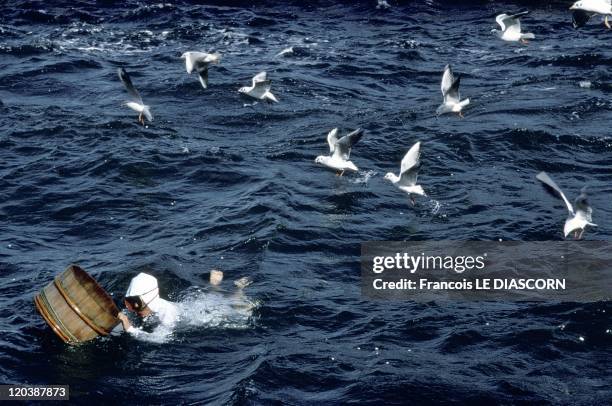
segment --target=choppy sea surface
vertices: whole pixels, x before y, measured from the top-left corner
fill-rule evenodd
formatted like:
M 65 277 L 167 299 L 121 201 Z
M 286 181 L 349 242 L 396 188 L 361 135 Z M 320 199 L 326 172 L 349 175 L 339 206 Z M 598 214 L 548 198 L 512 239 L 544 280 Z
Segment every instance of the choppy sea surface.
M 390 2 L 390 9 L 376 9 L 376 1 L 247 2 L 43 1 L 6 0 L 0 6 L 0 383 L 69 384 L 74 404 L 131 401 L 136 404 L 324 404 L 475 403 L 604 404 L 612 399 L 611 303 L 427 303 L 368 301 L 360 295 L 359 243 L 372 240 L 560 240 L 566 212 L 563 202 L 547 193 L 534 175 L 545 169 L 572 198 L 587 184 L 597 227 L 587 230 L 586 239 L 609 240 L 612 234 L 612 99 L 612 34 L 597 16 L 583 29 L 573 30 L 567 2 Z M 223 269 L 228 292 L 233 279 L 248 275 L 255 281 L 246 292 L 258 305 L 252 317 L 238 324 L 206 323 L 179 330 L 167 344 L 142 343 L 123 334 L 71 349 L 61 344 L 34 310 L 32 297 L 70 263 L 79 263 L 119 300 L 135 273 L 146 271 L 159 277 L 163 296 L 181 302 L 186 292 L 205 287 L 210 268 Z M 316 156 L 327 152 L 326 133 L 335 126 L 345 132 L 361 126 L 367 133 L 350 155 L 360 171 L 340 178 L 313 163 Z M 407 197 L 382 178 L 387 171 L 397 172 L 402 155 L 415 141 L 422 141 L 420 181 L 429 196 L 411 205 Z M 462 96 L 472 99 L 463 119 L 453 116 L 436 117 L 442 68 L 449 62 L 461 77 Z M 522 26 L 537 37 L 527 45 L 502 43 L 492 33 L 496 13 L 531 8 Z M 180 54 L 192 50 L 221 52 L 221 65 L 211 67 L 209 90 L 203 90 L 194 75 L 187 75 Z M 115 71 L 125 66 L 156 119 L 146 127 L 137 124 L 136 115 L 121 104 L 128 99 Z M 267 70 L 279 104 L 252 104 L 236 91 L 261 70 Z M 294 52 L 276 56 L 290 46 Z

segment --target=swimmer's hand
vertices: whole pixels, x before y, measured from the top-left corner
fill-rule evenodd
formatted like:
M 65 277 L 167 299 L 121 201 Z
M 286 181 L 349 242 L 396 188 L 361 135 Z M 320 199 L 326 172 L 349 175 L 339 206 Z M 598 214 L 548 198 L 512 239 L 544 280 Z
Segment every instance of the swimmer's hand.
M 128 331 L 132 326 L 126 314 L 119 312 L 119 315 L 118 313 L 117 318 L 121 321 L 124 331 Z

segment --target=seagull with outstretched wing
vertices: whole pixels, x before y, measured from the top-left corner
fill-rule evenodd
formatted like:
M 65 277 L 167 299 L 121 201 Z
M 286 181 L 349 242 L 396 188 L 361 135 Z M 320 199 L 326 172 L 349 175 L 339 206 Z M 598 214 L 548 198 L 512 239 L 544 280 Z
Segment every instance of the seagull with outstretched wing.
M 567 237 L 573 230 L 575 239 L 581 239 L 586 226 L 598 226 L 592 222 L 592 209 L 589 204 L 587 199 L 586 188 L 582 187 L 580 195 L 575 200 L 573 206 L 560 188 L 550 177 L 546 172 L 541 172 L 535 177 L 556 192 L 563 200 L 568 210 L 568 216 L 564 225 L 564 236 Z
M 271 81 L 267 77 L 267 72 L 262 72 L 252 77 L 252 85 L 249 87 L 241 87 L 238 91 L 241 93 L 260 100 L 267 100 L 275 102 L 278 102 L 277 98 L 270 92 L 271 86 Z
M 134 86 L 128 73 L 124 68 L 118 68 L 118 76 L 128 92 L 132 97 L 132 101 L 125 102 L 125 105 L 131 109 L 139 113 L 138 121 L 143 125 L 145 124 L 145 118 L 151 122 L 153 121 L 153 116 L 148 105 L 145 105 L 139 93 Z
M 334 128 L 328 133 L 327 140 L 330 150 L 330 155 L 328 156 L 323 155 L 316 158 L 315 162 L 323 165 L 334 170 L 338 171 L 337 175 L 342 176 L 346 170 L 347 171 L 357 172 L 359 170 L 354 163 L 349 160 L 352 147 L 361 139 L 364 134 L 363 129 L 358 129 L 340 138 L 338 136 L 338 129 Z
M 492 32 L 496 33 L 500 39 L 511 42 L 515 42 L 519 41 L 526 44 L 528 39 L 534 39 L 535 35 L 531 33 L 521 33 L 521 26 L 520 17 L 527 15 L 530 11 L 523 11 L 518 13 L 510 15 L 504 13 L 496 16 L 496 21 L 502 30 L 493 29 Z
M 200 52 L 194 52 L 190 51 L 182 54 L 180 58 L 185 60 L 187 73 L 197 72 L 199 81 L 204 89 L 208 89 L 208 69 L 211 64 L 219 64 L 221 57 L 219 53 L 214 53 L 212 54 Z
M 415 194 L 425 196 L 425 192 L 421 186 L 417 184 L 417 178 L 420 165 L 420 142 L 417 142 L 410 148 L 403 158 L 400 165 L 400 172 L 398 176 L 390 172 L 385 175 L 385 179 L 389 180 L 401 190 L 407 193 L 410 196 L 413 206 L 415 202 L 413 196 Z
M 457 113 L 460 117 L 464 117 L 461 113 L 462 109 L 470 103 L 469 98 L 461 101 L 460 98 L 459 88 L 460 82 L 460 77 L 455 78 L 451 67 L 448 63 L 445 67 L 441 83 L 441 89 L 443 97 L 443 102 L 437 109 L 436 113 L 439 115 L 447 113 Z

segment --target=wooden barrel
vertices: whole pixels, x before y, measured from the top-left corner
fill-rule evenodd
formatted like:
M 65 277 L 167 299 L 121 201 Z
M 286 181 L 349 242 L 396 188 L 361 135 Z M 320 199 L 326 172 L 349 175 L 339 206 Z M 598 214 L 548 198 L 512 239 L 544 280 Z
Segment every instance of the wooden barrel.
M 70 265 L 67 269 L 41 290 L 35 298 L 35 303 L 38 311 L 53 330 L 63 341 L 69 344 L 75 344 L 88 341 L 101 335 L 106 336 L 120 322 L 117 318 L 119 310 L 107 292 L 85 271 L 77 265 Z

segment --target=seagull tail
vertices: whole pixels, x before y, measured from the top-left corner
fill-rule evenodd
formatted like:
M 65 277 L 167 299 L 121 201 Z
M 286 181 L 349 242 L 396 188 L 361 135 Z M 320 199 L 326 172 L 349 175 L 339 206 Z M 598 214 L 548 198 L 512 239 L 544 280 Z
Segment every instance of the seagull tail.
M 470 104 L 470 99 L 468 98 L 461 101 L 458 103 L 461 108 L 462 108 Z
M 524 33 L 526 34 L 521 34 L 521 39 L 525 40 L 534 39 L 535 39 L 535 35 L 532 33 Z
M 143 109 L 142 112 L 149 121 L 150 122 L 154 121 L 153 120 L 153 116 L 150 110 L 150 107 L 146 105 L 142 107 L 144 108 Z
M 269 91 L 265 93 L 264 98 L 266 98 L 268 100 L 278 103 L 278 99 L 270 92 Z

